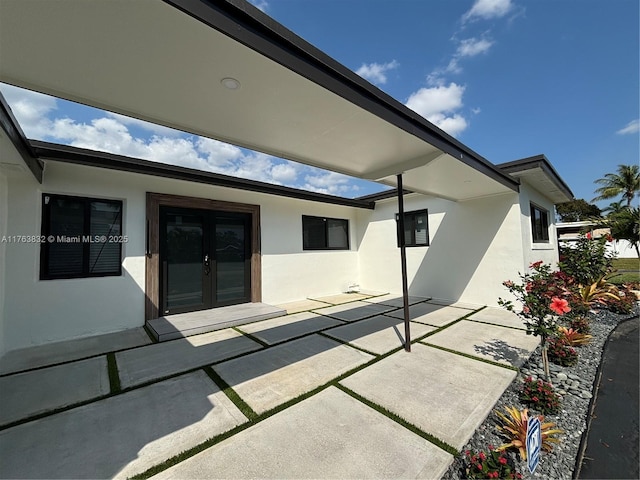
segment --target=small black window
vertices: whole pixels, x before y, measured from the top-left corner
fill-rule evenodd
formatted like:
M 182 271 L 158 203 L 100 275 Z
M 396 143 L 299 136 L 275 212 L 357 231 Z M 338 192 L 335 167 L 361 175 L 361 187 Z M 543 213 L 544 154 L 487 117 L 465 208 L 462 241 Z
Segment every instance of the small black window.
M 43 208 L 40 277 L 42 280 L 51 279 L 94 277 L 121 275 L 122 217 L 122 201 L 117 201 L 58 195 L 43 194 Z
M 428 210 L 424 210 L 407 212 L 404 213 L 404 230 L 405 246 L 429 246 L 428 212 Z M 399 214 L 395 214 L 397 223 L 399 219 Z M 398 246 L 400 246 L 400 238 L 398 238 Z
M 545 243 L 549 241 L 549 216 L 548 212 L 532 204 L 530 206 L 531 223 L 533 242 L 536 243 Z
M 345 250 L 349 250 L 349 235 L 348 220 L 344 219 L 337 219 L 320 217 L 302 216 L 303 232 L 303 250 L 321 250 L 326 249 Z

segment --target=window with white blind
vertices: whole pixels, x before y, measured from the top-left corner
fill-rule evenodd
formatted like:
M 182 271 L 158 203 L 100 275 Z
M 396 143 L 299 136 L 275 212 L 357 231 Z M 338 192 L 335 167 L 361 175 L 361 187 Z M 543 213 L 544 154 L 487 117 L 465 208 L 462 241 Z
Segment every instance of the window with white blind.
M 404 230 L 405 246 L 413 247 L 414 246 L 429 246 L 428 210 L 413 211 L 404 213 Z M 396 214 L 396 221 L 399 222 L 399 214 Z M 400 240 L 398 237 L 398 246 L 400 246 Z
M 122 201 L 49 194 L 42 194 L 42 232 L 40 274 L 41 280 L 71 278 L 78 278 L 121 275 L 122 235 Z

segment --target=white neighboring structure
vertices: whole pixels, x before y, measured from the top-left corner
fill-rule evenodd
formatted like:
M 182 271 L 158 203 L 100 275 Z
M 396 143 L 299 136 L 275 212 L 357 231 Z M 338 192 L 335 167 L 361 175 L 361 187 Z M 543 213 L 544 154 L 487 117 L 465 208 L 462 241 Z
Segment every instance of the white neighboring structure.
M 558 262 L 553 206 L 574 196 L 543 155 L 495 166 L 246 3 L 236 1 L 195 4 L 188 1 L 156 2 L 44 3 L 34 10 L 27 1 L 0 1 L 0 44 L 20 47 L 4 49 L 0 80 L 186 131 L 215 138 L 320 167 L 409 189 L 404 210 L 409 294 L 489 306 L 506 293 L 501 281 L 514 278 L 533 261 Z M 345 291 L 354 283 L 367 290 L 402 293 L 396 226 L 397 205 L 392 192 L 351 200 L 71 147 L 26 140 L 8 105 L 0 96 L 0 236 L 0 334 L 0 352 L 138 327 L 158 316 L 248 302 L 278 303 Z M 180 68 L 166 69 L 166 51 L 185 52 Z M 231 93 L 220 84 L 234 71 L 243 87 Z M 77 42 L 78 31 L 84 31 L 91 24 L 92 36 Z M 93 240 L 101 236 L 117 238 L 111 245 Z M 194 89 L 194 79 L 209 79 Z M 119 33 L 114 44 L 113 27 L 117 23 Z
M 588 221 L 581 221 L 579 222 L 560 222 L 555 225 L 558 233 L 558 241 L 562 243 L 565 242 L 570 243 L 576 241 L 581 233 L 590 233 L 595 238 L 610 234 L 609 228 L 597 228 L 595 223 Z M 613 254 L 618 258 L 638 258 L 637 252 L 627 240 L 615 240 L 606 244 L 607 251 Z

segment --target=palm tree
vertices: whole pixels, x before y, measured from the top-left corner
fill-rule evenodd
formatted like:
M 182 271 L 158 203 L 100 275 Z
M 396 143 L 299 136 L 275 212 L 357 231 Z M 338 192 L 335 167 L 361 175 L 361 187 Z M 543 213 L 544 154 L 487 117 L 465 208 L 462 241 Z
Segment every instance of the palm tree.
M 608 215 L 611 214 L 615 214 L 620 212 L 627 207 L 623 205 L 624 199 L 622 199 L 611 203 L 606 208 L 602 209 L 602 213 L 604 213 Z
M 602 178 L 595 180 L 595 184 L 602 185 L 594 191 L 599 195 L 591 201 L 599 201 L 614 198 L 620 195 L 627 203 L 627 207 L 631 207 L 632 201 L 636 195 L 640 193 L 640 167 L 637 165 L 618 165 L 617 174 L 612 173 L 608 173 Z

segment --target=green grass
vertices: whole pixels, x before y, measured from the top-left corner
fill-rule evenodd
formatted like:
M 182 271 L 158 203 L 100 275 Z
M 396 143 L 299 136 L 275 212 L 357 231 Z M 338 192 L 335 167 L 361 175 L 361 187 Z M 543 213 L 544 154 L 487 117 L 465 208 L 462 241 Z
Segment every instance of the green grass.
M 631 283 L 640 283 L 640 273 L 626 272 L 628 273 L 620 273 L 608 278 L 609 282 L 614 284 L 619 285 Z
M 619 258 L 612 260 L 612 264 L 615 269 L 624 270 L 632 270 L 636 272 L 640 271 L 640 258 Z

